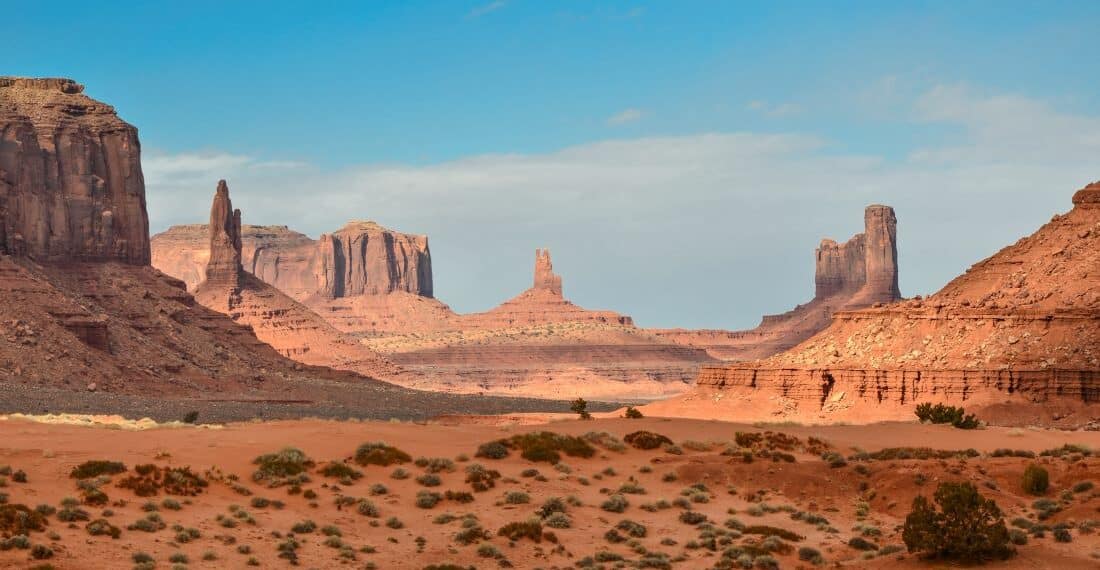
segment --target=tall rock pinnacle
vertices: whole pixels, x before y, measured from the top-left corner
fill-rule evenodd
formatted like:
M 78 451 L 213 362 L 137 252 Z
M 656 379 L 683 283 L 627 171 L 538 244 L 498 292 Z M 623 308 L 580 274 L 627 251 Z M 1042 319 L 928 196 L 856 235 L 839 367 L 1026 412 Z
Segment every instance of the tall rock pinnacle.
M 865 284 L 847 304 L 848 307 L 866 306 L 876 303 L 891 303 L 901 298 L 898 282 L 897 243 L 896 230 L 897 222 L 894 211 L 891 207 L 882 205 L 870 205 L 865 210 L 864 257 Z
M 560 276 L 554 274 L 549 249 L 536 249 L 534 277 L 533 288 L 542 290 L 546 290 L 558 296 L 562 296 L 562 280 Z
M 243 269 L 241 263 L 241 210 L 233 210 L 226 181 L 220 179 L 212 204 L 209 229 L 210 247 L 210 255 L 206 271 L 206 283 L 233 288 L 239 288 Z

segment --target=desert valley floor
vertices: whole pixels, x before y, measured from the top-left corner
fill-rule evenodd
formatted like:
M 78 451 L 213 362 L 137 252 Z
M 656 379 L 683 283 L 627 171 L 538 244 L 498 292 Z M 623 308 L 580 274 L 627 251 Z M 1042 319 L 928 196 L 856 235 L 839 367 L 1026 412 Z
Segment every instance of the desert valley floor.
M 905 553 L 899 530 L 915 494 L 928 494 L 943 480 L 971 481 L 1001 506 L 1018 542 L 1017 555 L 997 568 L 1096 568 L 1100 561 L 1100 458 L 1087 451 L 1100 447 L 1100 433 L 993 427 L 966 431 L 909 422 L 856 426 L 744 425 L 702 420 L 605 418 L 586 421 L 541 415 L 451 418 L 419 423 L 304 420 L 203 426 L 154 427 L 105 418 L 98 427 L 52 423 L 15 416 L 0 419 L 0 458 L 5 506 L 23 505 L 46 514 L 41 531 L 28 532 L 29 547 L 0 550 L 1 567 L 85 569 L 127 567 L 149 559 L 159 568 L 287 567 L 290 561 L 307 568 L 615 568 L 719 568 L 754 567 L 811 568 L 818 564 L 863 568 L 940 568 Z M 546 430 L 588 441 L 596 452 L 588 459 L 564 454 L 556 465 L 523 459 L 515 448 L 499 459 L 477 456 L 482 444 Z M 291 446 L 307 457 L 283 453 L 283 461 L 307 460 L 304 472 L 282 486 L 253 459 Z M 357 463 L 357 447 L 368 442 L 383 442 L 409 455 L 409 460 L 384 466 Z M 1020 487 L 1021 472 L 1034 461 L 1050 471 L 1051 487 L 1043 497 L 1028 496 Z M 668 437 L 675 446 L 644 451 L 621 443 L 626 434 L 644 430 Z M 123 465 L 80 481 L 70 471 L 89 461 L 119 462 Z M 1057 529 L 1068 529 L 1070 543 L 1054 538 Z M 44 548 L 53 554 L 49 561 L 33 559 Z

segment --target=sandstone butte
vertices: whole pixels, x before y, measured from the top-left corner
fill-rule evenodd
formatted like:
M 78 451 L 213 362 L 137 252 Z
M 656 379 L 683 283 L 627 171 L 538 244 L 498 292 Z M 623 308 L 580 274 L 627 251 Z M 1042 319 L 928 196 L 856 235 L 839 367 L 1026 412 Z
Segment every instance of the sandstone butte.
M 741 331 L 668 329 L 653 329 L 654 333 L 678 343 L 704 348 L 713 356 L 722 360 L 739 361 L 765 358 L 791 348 L 827 327 L 836 311 L 843 309 L 856 309 L 899 300 L 897 249 L 897 224 L 894 210 L 886 205 L 871 205 L 864 210 L 864 231 L 839 244 L 831 239 L 823 239 L 815 252 L 815 294 L 812 300 L 780 315 L 765 315 L 757 328 Z
M 166 395 L 236 393 L 259 386 L 285 386 L 285 380 L 305 379 L 301 365 L 284 358 L 245 327 L 194 302 L 182 282 L 151 268 L 145 191 L 137 130 L 117 116 L 113 108 L 85 96 L 82 85 L 67 79 L 35 79 L 0 77 L 0 288 L 4 301 L 0 306 L 0 381 L 28 386 Z M 362 380 L 363 376 L 313 367 L 307 378 Z M 219 266 L 233 261 L 218 259 Z
M 681 393 L 688 388 L 701 363 L 715 361 L 700 348 L 678 345 L 634 326 L 630 316 L 578 307 L 564 297 L 561 277 L 554 273 L 549 250 L 536 250 L 533 286 L 497 307 L 481 313 L 458 314 L 433 297 L 431 259 L 427 236 L 398 233 L 371 222 L 349 222 L 344 228 L 315 240 L 282 226 L 241 226 L 243 269 L 299 301 L 340 331 L 361 337 L 369 347 L 380 352 L 411 374 L 384 376 L 387 380 L 418 388 L 455 392 L 500 393 L 548 397 L 582 393 L 588 397 L 623 398 L 652 398 Z M 192 282 L 203 280 L 211 253 L 205 225 L 174 226 L 152 238 L 153 264 L 164 272 Z M 250 321 L 262 339 L 266 337 L 261 322 L 267 313 L 260 312 Z
M 194 292 L 195 299 L 204 306 L 227 315 L 237 323 L 250 326 L 260 340 L 270 345 L 283 355 L 307 364 L 350 370 L 383 379 L 397 378 L 402 373 L 398 368 L 350 336 L 338 331 L 308 308 L 243 269 L 242 261 L 241 210 L 233 208 L 226 182 L 222 180 L 218 183 L 212 204 L 208 232 L 208 260 L 204 280 Z
M 648 413 L 748 420 L 790 420 L 808 422 L 910 420 L 916 405 L 923 402 L 958 404 L 988 421 L 1006 425 L 1096 426 L 1100 421 L 1100 183 L 1093 183 L 1073 194 L 1071 211 L 1056 216 L 1034 233 L 978 263 L 931 296 L 859 310 L 838 310 L 829 327 L 791 350 L 760 361 L 702 367 L 694 392 L 673 400 L 652 404 Z

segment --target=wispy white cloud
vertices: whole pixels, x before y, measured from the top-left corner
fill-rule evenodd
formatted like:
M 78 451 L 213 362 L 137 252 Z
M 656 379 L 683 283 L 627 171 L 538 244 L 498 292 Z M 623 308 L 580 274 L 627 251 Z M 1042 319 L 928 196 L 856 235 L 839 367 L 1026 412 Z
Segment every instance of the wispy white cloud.
M 749 326 L 764 312 L 782 311 L 812 295 L 812 250 L 822 237 L 845 239 L 862 228 L 862 207 L 874 202 L 892 205 L 898 211 L 902 290 L 908 294 L 930 293 L 973 263 L 1035 229 L 1054 212 L 1068 210 L 1071 191 L 1100 175 L 1100 117 L 1068 114 L 1033 99 L 947 85 L 927 89 L 908 103 L 906 119 L 951 126 L 951 140 L 914 151 L 908 159 L 891 160 L 879 155 L 837 152 L 835 142 L 814 134 L 731 132 L 609 140 L 573 146 L 551 153 L 482 155 L 425 166 L 364 164 L 333 171 L 306 165 L 284 169 L 255 167 L 263 161 L 236 153 L 151 155 L 144 161 L 152 228 L 205 220 L 217 178 L 226 178 L 247 223 L 284 224 L 314 235 L 340 227 L 349 218 L 371 218 L 398 230 L 430 234 L 439 296 L 460 310 L 485 309 L 528 286 L 531 248 L 551 246 L 568 295 L 581 304 L 630 312 L 644 325 Z
M 508 4 L 507 0 L 495 0 L 495 1 L 482 5 L 476 7 L 470 10 L 467 15 L 468 18 L 479 18 L 486 15 L 504 8 Z
M 746 107 L 751 110 L 758 112 L 766 116 L 776 118 L 790 117 L 801 113 L 803 110 L 801 106 L 793 103 L 784 103 L 772 104 L 765 101 L 755 100 L 748 103 Z
M 616 126 L 636 122 L 642 119 L 646 114 L 643 110 L 632 108 L 627 108 L 607 118 L 606 124 Z

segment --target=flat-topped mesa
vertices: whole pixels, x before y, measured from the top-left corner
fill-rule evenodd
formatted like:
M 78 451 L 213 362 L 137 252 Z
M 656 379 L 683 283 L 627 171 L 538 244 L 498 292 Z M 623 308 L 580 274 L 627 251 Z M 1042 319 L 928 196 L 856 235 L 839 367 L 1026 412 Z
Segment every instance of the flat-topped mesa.
M 205 277 L 208 284 L 239 290 L 243 269 L 241 263 L 242 244 L 241 239 L 241 214 L 239 209 L 234 211 L 225 180 L 219 180 L 211 209 L 209 229 L 209 257 Z
M 430 249 L 427 236 L 397 233 L 371 221 L 352 221 L 336 232 L 322 235 L 318 245 L 321 257 L 320 272 L 318 276 L 318 291 L 322 295 L 333 299 L 363 295 L 377 295 L 403 291 L 426 297 L 433 297 Z
M 533 288 L 548 291 L 558 296 L 562 296 L 562 278 L 554 273 L 549 249 L 536 249 L 535 256 L 534 281 Z
M 117 261 L 134 265 L 149 265 L 150 253 L 144 184 L 140 161 L 140 146 L 136 128 L 120 119 L 112 107 L 83 95 L 83 86 L 69 79 L 0 77 L 0 252 L 33 258 L 45 262 L 78 261 Z

